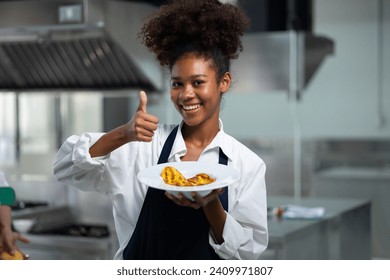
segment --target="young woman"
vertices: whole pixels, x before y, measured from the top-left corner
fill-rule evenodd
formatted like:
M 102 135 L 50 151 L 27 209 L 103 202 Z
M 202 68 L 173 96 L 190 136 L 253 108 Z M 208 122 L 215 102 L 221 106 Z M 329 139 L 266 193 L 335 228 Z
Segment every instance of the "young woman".
M 159 124 L 158 118 L 147 112 L 147 97 L 145 92 L 140 92 L 139 106 L 132 119 L 127 123 L 105 134 L 89 133 L 69 137 L 59 150 L 54 166 L 54 175 L 59 180 L 83 190 L 95 190 L 110 197 L 113 204 L 113 213 L 120 246 L 115 259 L 257 259 L 266 248 L 268 242 L 265 176 L 265 164 L 258 156 L 225 132 L 219 116 L 222 98 L 231 86 L 230 60 L 237 57 L 242 48 L 240 38 L 248 25 L 248 19 L 237 7 L 214 0 L 177 0 L 161 7 L 144 26 L 140 33 L 142 41 L 154 53 L 161 64 L 169 67 L 171 75 L 171 86 L 170 95 L 173 104 L 182 117 L 182 122 L 178 125 Z M 190 200 L 181 194 L 175 196 L 142 184 L 136 178 L 137 173 L 145 168 L 161 163 L 177 161 L 200 161 L 227 164 L 241 173 L 241 180 L 224 188 L 215 190 L 205 197 L 192 193 L 194 200 Z

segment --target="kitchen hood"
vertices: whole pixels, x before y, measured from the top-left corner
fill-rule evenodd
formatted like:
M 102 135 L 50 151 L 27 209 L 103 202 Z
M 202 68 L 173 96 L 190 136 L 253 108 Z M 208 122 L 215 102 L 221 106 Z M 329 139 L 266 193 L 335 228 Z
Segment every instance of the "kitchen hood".
M 308 32 L 282 31 L 274 31 L 270 32 L 257 32 L 245 34 L 243 40 L 244 50 L 239 59 L 233 62 L 232 69 L 235 76 L 238 82 L 236 86 L 237 91 L 247 93 L 270 92 L 287 92 L 291 98 L 300 99 L 303 91 L 309 84 L 322 64 L 326 57 L 334 52 L 334 44 L 332 40 L 324 36 L 319 36 Z
M 108 1 L 98 0 L 84 1 L 44 0 L 28 1 L 0 1 L 0 91 L 50 91 L 54 90 L 69 91 L 112 91 L 134 89 L 142 89 L 151 92 L 158 92 L 161 87 L 162 76 L 160 67 L 137 40 L 136 35 L 143 18 L 157 7 L 147 4 L 133 3 L 129 1 Z
M 168 0 L 135 0 L 131 1 L 119 0 L 19 0 L 0 1 L 0 91 L 63 90 L 101 90 L 142 89 L 154 92 L 161 92 L 164 87 L 164 73 L 152 54 L 139 42 L 137 35 L 145 18 Z M 251 29 L 243 37 L 244 50 L 239 59 L 232 62 L 233 75 L 238 82 L 234 90 L 241 92 L 253 92 L 288 91 L 289 97 L 299 99 L 327 56 L 334 52 L 334 43 L 330 38 L 312 33 L 312 0 L 225 0 L 241 7 L 250 18 L 252 23 Z
M 334 53 L 334 42 L 326 36 L 314 34 L 312 29 L 313 21 L 313 0 L 236 0 L 237 4 L 242 8 L 251 20 L 251 29 L 243 37 L 244 50 L 239 59 L 233 63 L 234 74 L 238 82 L 236 87 L 237 91 L 253 93 L 264 92 L 287 92 L 290 99 L 300 99 L 303 91 L 314 77 L 327 56 Z

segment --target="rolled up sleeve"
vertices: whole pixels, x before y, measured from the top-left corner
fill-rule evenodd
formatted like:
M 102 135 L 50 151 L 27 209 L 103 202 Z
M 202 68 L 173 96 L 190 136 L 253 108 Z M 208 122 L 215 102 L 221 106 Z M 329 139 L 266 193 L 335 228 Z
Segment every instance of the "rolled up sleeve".
M 261 161 L 258 168 L 252 169 L 251 174 L 244 174 L 244 179 L 237 188 L 240 190 L 227 216 L 224 227 L 223 235 L 224 241 L 222 244 L 216 244 L 214 238 L 210 234 L 209 242 L 219 256 L 224 259 L 240 259 L 251 260 L 258 259 L 267 247 L 268 243 L 267 208 L 266 202 L 265 173 L 265 164 Z
M 109 154 L 103 157 L 91 158 L 89 151 L 89 148 L 104 134 L 98 133 L 85 133 L 80 136 L 72 135 L 63 143 L 58 152 L 53 165 L 53 174 L 56 179 L 68 185 L 74 186 L 84 190 L 99 190 L 99 183 L 102 179 L 105 161 L 109 158 Z

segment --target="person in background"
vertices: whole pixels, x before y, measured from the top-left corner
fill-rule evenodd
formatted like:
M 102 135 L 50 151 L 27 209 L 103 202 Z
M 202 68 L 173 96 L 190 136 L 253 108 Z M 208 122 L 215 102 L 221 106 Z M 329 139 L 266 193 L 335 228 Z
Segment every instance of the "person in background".
M 60 148 L 53 166 L 54 176 L 60 181 L 83 190 L 100 192 L 111 198 L 113 205 L 113 214 L 120 246 L 114 259 L 258 259 L 268 245 L 267 214 L 265 176 L 266 167 L 262 159 L 234 138 L 225 132 L 220 118 L 221 100 L 231 86 L 230 60 L 237 58 L 242 50 L 241 36 L 249 26 L 249 20 L 237 6 L 215 0 L 176 0 L 162 6 L 145 24 L 139 34 L 142 41 L 156 56 L 161 65 L 168 67 L 171 75 L 170 98 L 182 118 L 180 125 L 160 124 L 157 117 L 147 112 L 147 96 L 145 92 L 140 92 L 138 108 L 130 121 L 106 133 L 87 133 L 70 136 Z M 161 163 L 179 161 L 212 162 L 229 165 L 240 172 L 241 178 L 238 182 L 212 192 L 202 198 L 196 191 L 192 193 L 193 201 L 182 194 L 174 195 L 139 183 L 136 174 L 145 168 Z
M 0 260 L 1 260 L 4 252 L 8 253 L 10 256 L 14 256 L 17 251 L 19 250 L 16 244 L 17 240 L 28 244 L 29 240 L 27 238 L 16 232 L 12 231 L 12 224 L 11 207 L 4 205 L 0 205 Z

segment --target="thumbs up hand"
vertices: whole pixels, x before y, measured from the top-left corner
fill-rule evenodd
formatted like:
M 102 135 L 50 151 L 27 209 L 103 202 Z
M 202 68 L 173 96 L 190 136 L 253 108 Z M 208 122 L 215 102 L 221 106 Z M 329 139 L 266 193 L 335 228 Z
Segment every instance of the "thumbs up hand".
M 139 98 L 139 104 L 137 109 L 133 117 L 127 125 L 127 131 L 131 142 L 132 141 L 139 141 L 148 142 L 152 141 L 152 139 L 154 132 L 157 128 L 157 125 L 159 121 L 157 117 L 147 113 L 146 106 L 147 108 L 147 96 L 144 91 L 140 91 Z
M 145 113 L 146 113 L 147 97 L 146 93 L 144 91 L 140 91 L 139 94 L 139 104 L 137 110 L 137 111 L 141 111 Z
M 113 151 L 119 147 L 131 141 L 139 141 L 148 142 L 152 141 L 152 138 L 159 122 L 158 118 L 152 115 L 147 113 L 146 109 L 147 105 L 147 97 L 145 92 L 141 90 L 139 105 L 135 113 L 132 118 L 129 122 L 114 129 L 105 134 L 94 144 L 90 147 L 89 152 L 92 158 L 94 157 L 106 155 Z

